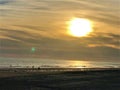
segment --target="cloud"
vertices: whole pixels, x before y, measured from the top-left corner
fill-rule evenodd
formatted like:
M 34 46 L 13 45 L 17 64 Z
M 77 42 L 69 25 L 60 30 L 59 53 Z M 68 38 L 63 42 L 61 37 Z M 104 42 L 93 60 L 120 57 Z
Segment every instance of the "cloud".
M 2 13 L 2 17 L 6 16 L 7 13 L 7 17 L 14 16 L 15 18 L 15 16 L 19 18 L 21 16 L 29 16 L 33 15 L 35 17 L 37 16 L 42 17 L 42 15 L 47 15 L 47 17 L 51 17 L 53 16 L 57 18 L 58 16 L 58 18 L 65 15 L 69 15 L 81 17 L 88 18 L 95 21 L 96 22 L 104 23 L 106 24 L 110 24 L 118 27 L 119 26 L 118 23 L 120 23 L 119 18 L 119 12 L 118 12 L 120 9 L 118 8 L 119 0 L 109 0 L 109 2 L 105 0 L 100 1 L 90 0 L 84 0 L 86 1 L 80 0 L 65 0 L 67 1 L 59 0 L 40 0 L 41 1 L 37 0 L 4 0 L 4 1 L 2 0 L 1 3 L 5 3 L 6 4 L 5 6 L 1 6 L 2 10 L 1 8 Z M 9 3 L 10 2 L 12 3 Z
M 0 28 L 0 52 L 0 56 L 16 57 L 42 57 L 53 58 L 74 59 L 88 59 L 95 60 L 100 59 L 100 60 L 104 59 L 109 60 L 120 59 L 118 54 L 120 49 L 119 45 L 120 33 L 118 29 L 119 17 L 120 19 L 119 15 L 118 0 L 104 0 L 100 1 L 96 0 L 0 0 L 0 11 L 2 12 L 0 15 L 1 18 L 0 23 L 1 23 Z M 72 37 L 66 34 L 66 21 L 69 21 L 72 17 L 87 18 L 94 22 L 94 31 L 90 37 L 78 38 Z M 35 54 L 31 53 L 31 48 L 33 47 L 37 48 Z
M 0 5 L 4 5 L 12 2 L 14 0 L 0 0 Z
M 39 36 L 31 34 L 29 32 L 25 31 L 17 30 L 1 29 L 1 34 L 6 38 L 0 38 L 1 43 L 0 54 L 1 56 L 5 56 L 6 55 L 10 57 L 37 57 L 55 58 L 68 59 L 79 59 L 79 60 L 83 59 L 88 60 L 86 59 L 95 60 L 100 60 L 104 59 L 111 60 L 116 59 L 114 60 L 119 60 L 119 49 L 120 51 L 119 44 L 119 40 L 120 36 L 116 34 L 106 33 L 95 33 L 89 37 L 80 38 L 76 38 L 68 37 L 67 39 L 61 38 L 56 38 L 48 37 L 40 35 Z M 36 48 L 36 50 L 33 56 L 32 55 L 31 49 L 32 47 Z M 31 28 L 33 29 L 35 27 L 31 27 L 25 26 L 27 28 Z
M 91 40 L 88 40 L 93 42 L 94 43 L 89 43 L 89 45 L 87 46 L 94 47 L 97 46 L 95 47 L 100 46 L 105 46 L 112 47 L 120 49 L 119 44 L 120 35 L 119 34 L 117 35 L 118 34 L 104 33 L 96 33 L 96 34 L 92 36 Z

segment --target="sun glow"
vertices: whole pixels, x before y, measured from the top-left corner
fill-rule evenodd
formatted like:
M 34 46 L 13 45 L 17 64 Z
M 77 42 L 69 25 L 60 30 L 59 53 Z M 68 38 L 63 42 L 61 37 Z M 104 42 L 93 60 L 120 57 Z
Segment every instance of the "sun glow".
M 74 19 L 70 20 L 68 29 L 68 33 L 73 36 L 80 37 L 86 36 L 92 32 L 92 25 L 90 21 L 90 20 L 82 18 L 72 18 Z
M 86 68 L 91 66 L 89 62 L 90 61 L 81 61 L 73 60 L 75 61 L 70 61 L 69 63 L 71 67 L 78 68 Z

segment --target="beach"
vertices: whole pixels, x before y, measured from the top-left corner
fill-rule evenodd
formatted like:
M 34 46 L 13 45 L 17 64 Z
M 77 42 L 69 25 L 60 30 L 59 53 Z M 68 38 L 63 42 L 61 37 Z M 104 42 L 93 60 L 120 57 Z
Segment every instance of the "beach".
M 120 90 L 120 69 L 106 70 L 105 69 L 101 70 L 85 71 L 65 71 L 66 70 L 62 71 L 50 71 L 47 69 L 49 71 L 45 71 L 39 70 L 37 72 L 37 68 L 36 70 L 28 69 L 30 70 L 18 69 L 1 69 L 0 72 L 0 90 Z

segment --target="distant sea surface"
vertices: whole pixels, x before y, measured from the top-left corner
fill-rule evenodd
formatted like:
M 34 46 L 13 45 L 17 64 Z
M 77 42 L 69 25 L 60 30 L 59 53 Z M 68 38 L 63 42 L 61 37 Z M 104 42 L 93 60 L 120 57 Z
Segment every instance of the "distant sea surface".
M 27 58 L 6 58 L 0 57 L 0 68 L 4 68 L 15 67 L 23 68 L 21 67 L 34 67 L 32 66 L 37 67 L 66 67 L 81 68 L 100 68 L 98 67 L 102 68 L 100 67 L 107 68 L 120 68 L 120 61 L 119 63 L 117 62 L 112 62 L 106 61 L 108 62 L 102 61 L 95 61 L 79 60 L 61 60 L 47 59 L 43 59 Z

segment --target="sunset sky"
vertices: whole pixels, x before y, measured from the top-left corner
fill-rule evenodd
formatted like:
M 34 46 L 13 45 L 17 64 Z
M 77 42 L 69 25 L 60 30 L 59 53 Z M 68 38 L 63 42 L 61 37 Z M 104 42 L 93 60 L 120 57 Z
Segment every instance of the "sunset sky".
M 60 59 L 69 60 L 67 59 L 78 60 L 89 60 L 89 61 L 93 60 L 98 61 L 115 61 L 120 62 L 120 7 L 120 0 L 0 0 L 0 58 L 35 58 Z M 75 37 L 67 33 L 68 29 L 68 22 L 73 18 L 82 18 L 90 20 L 92 24 L 93 31 L 88 36 L 84 37 Z

